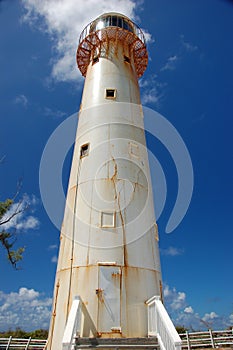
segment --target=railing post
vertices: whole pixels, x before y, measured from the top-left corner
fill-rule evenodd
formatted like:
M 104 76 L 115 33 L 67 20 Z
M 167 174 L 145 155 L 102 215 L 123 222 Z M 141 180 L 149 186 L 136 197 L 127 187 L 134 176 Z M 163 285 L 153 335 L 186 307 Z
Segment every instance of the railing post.
M 81 300 L 79 297 L 75 297 L 72 304 L 69 314 L 68 318 L 63 337 L 62 342 L 62 349 L 65 350 L 70 350 L 74 349 L 72 342 L 73 342 L 75 332 L 80 332 L 81 309 Z
M 211 329 L 209 329 L 209 331 L 211 342 L 212 348 L 215 348 L 214 339 L 213 338 L 213 334 Z
M 191 349 L 190 344 L 189 335 L 188 331 L 186 331 L 186 335 L 187 343 L 188 350 L 190 350 Z
M 181 350 L 182 341 L 173 324 L 164 306 L 161 301 L 159 296 L 155 296 L 146 301 L 146 303 L 148 306 L 148 310 L 150 310 L 150 307 L 153 306 L 153 317 L 150 321 L 154 320 L 154 325 L 151 321 L 151 325 L 148 335 L 156 335 L 161 349 L 168 350 Z M 152 316 L 149 312 L 148 317 Z
M 28 350 L 29 348 L 29 347 L 31 340 L 31 336 L 28 340 L 25 350 Z
M 10 347 L 11 342 L 12 338 L 12 336 L 10 336 L 8 342 L 7 347 L 6 345 L 6 350 L 8 350 Z

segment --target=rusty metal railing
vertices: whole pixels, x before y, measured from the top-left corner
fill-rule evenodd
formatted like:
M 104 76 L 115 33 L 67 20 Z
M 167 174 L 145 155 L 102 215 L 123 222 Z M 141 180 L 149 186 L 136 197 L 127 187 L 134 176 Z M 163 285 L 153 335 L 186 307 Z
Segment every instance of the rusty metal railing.
M 110 18 L 109 22 L 104 24 L 102 28 L 98 27 L 98 23 L 102 20 L 102 16 L 105 19 L 106 15 L 101 16 L 92 22 L 87 25 L 81 33 L 80 35 L 79 42 L 80 43 L 94 31 L 98 32 L 99 31 L 104 28 L 112 27 L 116 27 L 124 29 L 129 31 L 133 33 L 141 40 L 143 44 L 146 44 L 146 42 L 144 34 L 140 27 L 138 26 L 133 22 L 124 16 L 120 15 L 108 15 L 106 16 Z M 111 18 L 113 17 L 118 17 L 118 20 L 122 19 L 120 20 L 122 21 L 115 24 L 112 23 Z M 125 26 L 125 23 L 128 23 L 128 27 Z

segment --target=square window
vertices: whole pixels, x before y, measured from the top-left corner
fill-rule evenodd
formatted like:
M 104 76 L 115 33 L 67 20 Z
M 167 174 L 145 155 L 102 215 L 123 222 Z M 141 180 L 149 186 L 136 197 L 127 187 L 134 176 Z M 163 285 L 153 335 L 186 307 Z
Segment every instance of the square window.
M 135 156 L 133 157 L 139 158 L 139 147 L 136 143 L 130 142 L 129 145 L 129 151 L 130 155 Z
M 87 156 L 89 153 L 89 143 L 82 145 L 80 151 L 80 156 L 81 158 Z
M 115 226 L 115 213 L 113 212 L 101 212 L 101 227 L 106 228 L 114 228 Z
M 115 99 L 116 97 L 116 89 L 106 89 L 105 96 L 106 99 Z

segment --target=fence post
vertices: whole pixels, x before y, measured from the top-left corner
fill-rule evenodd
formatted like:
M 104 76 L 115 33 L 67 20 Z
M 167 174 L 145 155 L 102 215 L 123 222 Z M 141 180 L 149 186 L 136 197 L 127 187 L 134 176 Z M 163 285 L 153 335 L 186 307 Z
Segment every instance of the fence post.
M 10 336 L 8 342 L 7 347 L 6 345 L 6 350 L 8 350 L 10 348 L 10 344 L 12 339 L 12 336 Z
M 190 344 L 189 335 L 188 331 L 186 331 L 186 335 L 187 343 L 188 350 L 190 350 L 191 349 Z
M 213 338 L 213 334 L 211 329 L 209 329 L 209 331 L 211 342 L 212 348 L 215 348 L 214 339 Z
M 31 340 L 31 336 L 28 340 L 25 350 L 28 350 L 29 348 L 29 347 Z

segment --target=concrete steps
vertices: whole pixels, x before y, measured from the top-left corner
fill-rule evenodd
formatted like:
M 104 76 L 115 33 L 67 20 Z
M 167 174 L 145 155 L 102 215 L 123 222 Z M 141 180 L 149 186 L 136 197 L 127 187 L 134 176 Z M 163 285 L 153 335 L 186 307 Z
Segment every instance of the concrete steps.
M 158 342 L 156 337 L 134 338 L 82 338 L 77 337 L 75 342 L 76 344 L 75 349 L 94 349 L 98 348 L 103 349 L 122 349 L 120 348 L 127 349 L 159 349 Z

